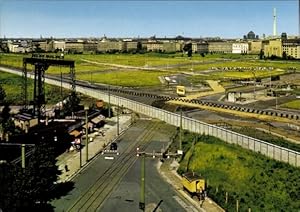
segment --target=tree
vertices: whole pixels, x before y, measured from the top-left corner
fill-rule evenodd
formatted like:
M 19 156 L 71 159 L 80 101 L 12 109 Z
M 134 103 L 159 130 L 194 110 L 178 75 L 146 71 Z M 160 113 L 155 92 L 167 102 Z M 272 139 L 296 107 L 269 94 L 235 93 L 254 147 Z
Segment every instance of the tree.
M 141 42 L 137 42 L 137 52 L 141 52 L 142 50 L 142 43 Z
M 192 57 L 192 43 L 186 43 L 183 48 L 183 51 L 187 52 L 188 57 Z
M 287 59 L 287 55 L 285 51 L 283 51 L 282 56 L 282 57 L 285 61 Z
M 259 55 L 259 59 L 263 59 L 264 53 L 262 49 L 261 48 Z
M 8 132 L 14 132 L 15 130 L 15 125 L 11 117 L 10 113 L 10 109 L 9 104 L 6 103 L 4 106 L 4 108 L 2 110 L 2 118 L 1 127 L 4 134 Z
M 41 142 L 40 144 L 36 145 L 34 151 L 33 155 L 29 158 L 28 165 L 26 169 L 26 173 L 27 182 L 30 184 L 27 190 L 29 190 L 35 202 L 39 202 L 42 204 L 46 204 L 50 197 L 51 190 L 54 184 L 58 179 L 58 177 L 61 172 L 56 164 L 57 163 L 55 149 L 51 142 Z
M 68 98 L 67 102 L 64 104 L 63 109 L 65 115 L 71 114 L 71 113 L 76 111 L 78 108 L 80 101 L 80 99 L 75 92 L 72 92 L 70 96 Z
M 4 101 L 6 97 L 6 93 L 3 87 L 0 85 L 0 103 L 1 105 Z

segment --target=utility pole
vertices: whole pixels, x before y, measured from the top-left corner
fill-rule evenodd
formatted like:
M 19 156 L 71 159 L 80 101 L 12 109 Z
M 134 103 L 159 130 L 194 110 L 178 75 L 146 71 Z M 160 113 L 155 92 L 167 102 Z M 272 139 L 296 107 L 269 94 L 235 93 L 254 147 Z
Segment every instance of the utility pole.
M 88 158 L 88 110 L 86 107 L 85 111 L 85 115 L 86 121 L 85 119 L 86 123 L 86 161 L 87 163 L 89 159 Z
M 120 111 L 119 102 L 118 100 L 117 114 L 117 136 L 119 136 L 119 109 Z
M 182 114 L 182 109 L 180 106 L 180 122 L 179 137 L 179 150 L 182 150 L 182 142 L 183 138 L 182 131 L 182 120 L 183 112 Z
M 81 137 L 80 139 L 80 169 L 82 166 L 82 152 L 81 141 Z
M 21 155 L 22 163 L 21 161 L 22 165 L 22 168 L 25 169 L 25 144 L 22 144 L 21 147 Z
M 110 119 L 111 117 L 111 110 L 110 97 L 110 85 L 108 85 L 108 115 Z
M 63 96 L 62 93 L 62 72 L 59 74 L 61 74 L 60 79 L 61 77 L 60 82 L 61 80 L 60 88 L 60 92 L 61 98 Z
M 141 164 L 141 184 L 140 197 L 139 208 L 143 211 L 145 211 L 145 156 L 143 153 Z

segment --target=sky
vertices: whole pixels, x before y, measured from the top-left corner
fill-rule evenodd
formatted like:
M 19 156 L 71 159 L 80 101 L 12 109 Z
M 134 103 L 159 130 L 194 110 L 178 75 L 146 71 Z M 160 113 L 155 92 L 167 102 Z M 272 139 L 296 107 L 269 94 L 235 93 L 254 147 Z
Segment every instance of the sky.
M 297 35 L 298 31 L 298 0 L 262 0 L 258 1 L 250 0 L 238 0 L 232 1 L 222 0 L 216 1 L 212 0 L 208 1 L 203 0 L 183 1 L 164 0 L 148 1 L 139 0 L 131 1 L 114 1 L 94 0 L 90 1 L 78 0 L 0 0 L 0 37 L 31 37 L 35 38 L 44 37 L 66 38 L 85 37 L 102 37 L 105 35 L 108 37 L 149 37 L 154 35 L 157 37 L 174 37 L 178 35 L 197 38 L 204 37 L 241 38 L 251 30 L 261 37 L 263 34 L 271 35 L 273 28 L 273 7 L 276 7 L 277 13 L 277 28 L 278 34 L 285 32 L 289 35 Z

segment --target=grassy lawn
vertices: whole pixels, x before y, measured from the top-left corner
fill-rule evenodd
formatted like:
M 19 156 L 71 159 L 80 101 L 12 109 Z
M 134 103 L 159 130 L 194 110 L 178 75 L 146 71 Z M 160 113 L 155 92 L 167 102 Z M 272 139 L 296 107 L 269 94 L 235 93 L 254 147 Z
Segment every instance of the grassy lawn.
M 300 110 L 300 99 L 295 100 L 290 102 L 288 102 L 284 104 L 280 105 L 280 107 L 284 107 L 286 108 Z
M 169 74 L 165 72 L 153 71 L 145 71 L 127 70 L 123 70 L 121 71 L 117 71 L 101 73 L 97 73 L 89 74 L 83 74 L 78 76 L 78 79 L 90 81 L 92 79 L 93 82 L 97 82 L 107 84 L 124 86 L 133 87 L 155 86 L 161 85 L 161 84 L 158 77 L 161 76 Z
M 236 211 L 236 200 L 239 200 L 240 211 L 247 211 L 249 207 L 254 211 L 297 211 L 300 207 L 299 197 L 300 183 L 300 169 L 268 158 L 259 154 L 246 150 L 234 145 L 227 144 L 216 138 L 208 136 L 200 136 L 192 148 L 191 139 L 196 136 L 190 134 L 185 136 L 184 148 L 186 153 L 180 164 L 179 172 L 182 173 L 187 170 L 199 173 L 206 178 L 208 185 L 208 195 L 219 204 L 228 211 Z M 225 193 L 228 192 L 228 203 L 225 203 Z
M 23 104 L 22 99 L 21 93 L 22 85 L 22 79 L 20 76 L 4 72 L 0 72 L 0 83 L 1 85 L 4 89 L 6 93 L 6 100 L 11 103 L 15 105 L 19 105 Z M 58 102 L 62 99 L 60 95 L 60 88 L 52 85 L 45 84 L 46 99 L 47 103 L 52 104 L 54 104 Z M 29 99 L 32 100 L 33 96 L 33 80 L 29 79 L 28 80 L 28 91 Z M 67 96 L 69 92 L 68 90 L 64 89 L 63 90 L 63 96 Z
M 253 58 L 258 57 L 255 55 L 218 54 L 208 54 L 204 57 L 194 53 L 192 59 L 188 59 L 186 55 L 182 55 L 182 53 L 169 54 L 151 53 L 147 53 L 145 54 L 85 54 L 65 55 L 65 59 L 75 60 L 75 69 L 78 74 L 76 78 L 84 80 L 90 80 L 92 76 L 94 82 L 105 83 L 124 86 L 154 86 L 160 84 L 157 77 L 161 75 L 167 75 L 168 73 L 189 72 L 193 69 L 193 71 L 200 71 L 209 69 L 212 67 L 270 67 L 286 69 L 289 67 L 298 67 L 300 70 L 300 64 L 289 61 L 272 61 L 254 60 Z M 196 82 L 200 80 L 210 79 L 217 80 L 227 78 L 241 79 L 246 78 L 253 78 L 253 74 L 252 71 L 245 71 L 241 72 L 235 71 L 220 71 L 201 76 L 194 76 L 189 78 L 192 82 Z M 31 57 L 31 54 L 26 55 L 18 54 L 0 54 L 0 64 L 8 65 L 21 68 L 23 56 Z M 163 72 L 155 71 L 142 71 L 134 70 L 118 69 L 108 64 L 114 64 L 134 66 L 138 67 L 153 66 L 159 66 Z M 255 71 L 255 77 L 268 77 L 270 74 L 275 75 L 279 75 L 285 72 L 277 69 L 272 71 Z M 69 68 L 50 67 L 47 71 L 48 74 L 65 74 L 69 73 Z M 173 64 L 187 64 L 181 67 L 175 67 L 166 71 L 166 67 Z M 93 64 L 82 60 L 82 59 L 107 64 Z M 27 65 L 27 70 L 32 70 L 32 65 Z M 235 59 L 232 61 L 219 61 L 224 59 Z M 203 60 L 204 64 L 197 64 L 195 63 Z M 191 64 L 193 61 L 195 64 Z

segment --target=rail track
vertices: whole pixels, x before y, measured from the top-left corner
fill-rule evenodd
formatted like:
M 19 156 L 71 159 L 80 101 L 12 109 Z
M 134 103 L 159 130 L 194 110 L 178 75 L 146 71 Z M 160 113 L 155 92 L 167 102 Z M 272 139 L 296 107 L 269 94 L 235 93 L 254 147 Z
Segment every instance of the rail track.
M 81 81 L 77 81 L 76 84 L 83 87 L 91 88 L 96 89 L 117 95 L 124 95 L 128 98 L 132 99 L 136 101 L 141 101 L 147 104 L 151 104 L 149 99 L 156 100 L 162 100 L 167 102 L 169 101 L 195 104 L 196 105 L 206 106 L 216 108 L 220 108 L 247 113 L 271 116 L 284 118 L 292 120 L 300 120 L 300 114 L 295 113 L 291 112 L 285 112 L 277 110 L 266 109 L 262 109 L 246 106 L 240 106 L 235 104 L 229 103 L 221 103 L 214 101 L 195 99 L 187 99 L 179 97 L 170 96 L 151 93 L 142 92 L 134 90 L 126 89 L 120 87 L 94 84 L 90 84 L 86 82 Z M 57 77 L 52 76 L 48 77 L 58 80 Z M 66 83 L 69 82 L 68 79 L 64 79 Z
M 126 97 L 146 104 L 150 104 L 156 100 L 171 101 L 179 103 L 188 103 L 196 105 L 205 106 L 216 108 L 223 108 L 223 109 L 248 113 L 284 118 L 292 120 L 300 120 L 300 113 L 280 111 L 272 109 L 273 110 L 267 109 L 261 109 L 254 107 L 244 106 L 240 106 L 235 104 L 225 103 L 220 103 L 215 101 L 195 99 L 187 99 L 179 97 L 163 95 L 160 95 L 156 93 L 144 92 L 133 90 L 129 88 L 125 88 L 118 86 L 111 86 L 103 84 L 91 84 L 85 81 L 81 81 L 77 80 L 76 84 L 83 87 L 99 90 L 113 94 L 118 95 L 126 96 Z M 58 76 L 52 75 L 46 75 L 47 78 L 59 81 L 62 79 Z M 68 83 L 71 81 L 67 77 L 63 77 L 62 81 Z M 20 71 L 20 69 L 12 68 L 16 70 Z
M 141 135 L 136 138 L 136 140 L 129 144 L 128 146 L 112 164 L 106 170 L 96 181 L 93 185 L 86 189 L 86 192 L 81 194 L 81 195 L 71 207 L 67 211 L 73 212 L 74 211 L 95 211 L 100 208 L 102 204 L 108 197 L 113 189 L 117 186 L 119 182 L 129 169 L 133 165 L 137 159 L 136 152 L 136 147 L 141 146 L 145 148 L 148 146 L 151 139 L 155 134 L 157 129 L 162 125 L 162 122 L 155 121 L 148 125 Z

